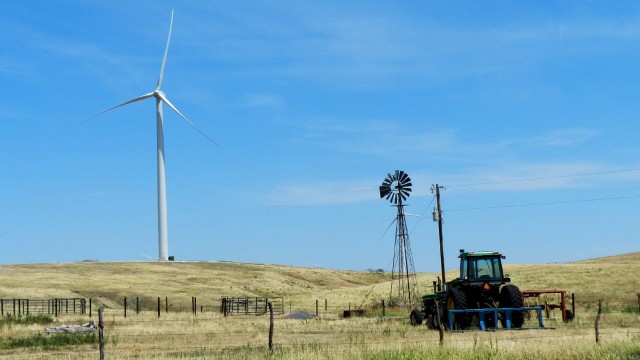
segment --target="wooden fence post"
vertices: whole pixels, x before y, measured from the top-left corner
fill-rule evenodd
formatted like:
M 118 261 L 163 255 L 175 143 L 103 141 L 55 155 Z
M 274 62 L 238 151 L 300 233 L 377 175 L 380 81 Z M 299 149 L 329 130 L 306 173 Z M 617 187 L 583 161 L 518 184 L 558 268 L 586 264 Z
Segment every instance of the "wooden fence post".
M 161 301 L 159 296 L 157 299 L 157 314 L 158 318 L 160 318 L 161 310 Z
M 439 333 L 439 341 L 441 348 L 444 344 L 444 328 L 441 322 L 440 311 L 438 301 L 435 301 L 436 307 L 436 320 Z
M 92 298 L 89 298 L 89 316 L 91 319 L 92 315 Z
M 273 340 L 274 322 L 274 318 L 273 307 L 271 302 L 268 302 L 267 304 L 270 316 L 269 337 L 268 344 L 271 354 L 273 354 Z
M 98 326 L 99 346 L 100 360 L 104 360 L 105 353 L 104 344 L 104 330 L 103 315 L 103 311 L 104 307 L 100 306 L 98 310 L 98 318 L 99 316 Z
M 318 301 L 316 298 L 316 318 L 320 317 L 319 316 L 318 305 Z
M 168 313 L 168 297 L 165 297 L 165 313 Z
M 140 297 L 136 296 L 136 314 L 139 314 L 139 298 Z
M 382 317 L 385 317 L 386 315 L 386 308 L 385 301 L 386 300 L 382 299 Z
M 572 299 L 572 309 L 574 320 L 576 316 L 575 303 L 575 293 L 572 293 L 571 297 Z
M 227 306 L 228 308 L 227 299 L 228 298 L 224 297 L 221 300 L 221 310 L 223 314 L 224 318 L 225 317 L 228 315 L 228 311 Z
M 602 307 L 602 300 L 599 300 L 598 303 L 598 308 L 597 315 L 595 323 L 595 329 L 596 343 L 599 343 L 599 330 L 600 322 Z
M 127 299 L 128 298 L 124 297 L 124 302 L 123 300 L 124 308 L 124 318 L 128 317 L 127 316 Z

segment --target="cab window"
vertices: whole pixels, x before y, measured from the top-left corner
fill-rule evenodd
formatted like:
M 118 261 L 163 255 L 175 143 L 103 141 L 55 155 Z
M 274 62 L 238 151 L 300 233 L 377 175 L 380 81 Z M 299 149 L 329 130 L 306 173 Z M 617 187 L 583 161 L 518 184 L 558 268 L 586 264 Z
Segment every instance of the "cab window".
M 501 279 L 502 275 L 500 263 L 499 258 L 473 258 L 468 260 L 468 269 L 461 269 L 466 273 L 469 280 L 478 280 Z

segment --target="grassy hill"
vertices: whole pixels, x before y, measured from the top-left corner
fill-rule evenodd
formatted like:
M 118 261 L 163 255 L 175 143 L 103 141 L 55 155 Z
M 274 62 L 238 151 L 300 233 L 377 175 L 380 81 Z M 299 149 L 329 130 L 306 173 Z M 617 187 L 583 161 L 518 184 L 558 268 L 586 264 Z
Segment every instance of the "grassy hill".
M 521 357 L 540 359 L 626 359 L 640 356 L 638 344 L 640 327 L 637 294 L 640 290 L 640 252 L 622 255 L 563 264 L 505 264 L 505 270 L 521 289 L 563 289 L 576 294 L 577 312 L 575 321 L 566 324 L 559 321 L 557 312 L 546 319 L 544 331 L 446 332 L 443 347 L 439 347 L 438 333 L 423 326 L 412 327 L 407 320 L 408 309 L 388 309 L 387 317 L 381 318 L 378 311 L 370 311 L 371 316 L 342 319 L 338 314 L 348 306 L 373 305 L 389 295 L 389 274 L 364 271 L 346 271 L 273 265 L 220 262 L 87 262 L 55 264 L 0 265 L 0 298 L 50 298 L 79 297 L 92 298 L 95 320 L 97 303 L 107 304 L 104 315 L 108 359 L 263 359 L 267 358 L 352 360 L 357 359 L 511 359 Z M 91 342 L 68 344 L 69 336 L 42 336 L 42 327 L 50 325 L 26 322 L 27 318 L 6 317 L 0 325 L 0 359 L 96 359 L 97 343 Z M 207 309 L 223 295 L 235 296 L 284 297 L 286 308 L 292 302 L 292 311 L 314 311 L 316 299 L 328 301 L 330 308 L 315 320 L 307 321 L 277 317 L 276 354 L 270 356 L 266 346 L 269 325 L 265 316 L 225 316 L 215 311 L 205 311 L 196 315 L 172 310 L 179 308 L 187 310 L 192 296 L 197 296 L 199 305 L 206 303 Z M 150 298 L 147 307 L 153 307 L 154 297 L 168 297 L 173 309 L 159 317 L 149 310 L 124 318 L 121 305 L 124 296 Z M 601 342 L 595 343 L 593 334 L 596 304 L 599 298 L 605 302 Z M 87 317 L 64 314 L 52 321 L 52 325 L 84 323 Z M 424 292 L 429 292 L 431 281 L 439 274 L 421 273 L 418 278 Z M 447 275 L 449 280 L 457 276 L 453 268 Z
M 219 262 L 81 262 L 73 263 L 10 265 L 0 265 L 0 298 L 30 298 L 83 297 L 112 306 L 118 305 L 123 297 L 189 297 L 194 296 L 217 299 L 221 296 L 282 297 L 295 304 L 310 303 L 316 299 L 326 299 L 333 304 L 371 304 L 388 297 L 390 274 L 364 271 L 347 271 L 274 265 Z M 569 293 L 576 293 L 576 303 L 589 307 L 599 299 L 603 299 L 608 306 L 623 309 L 637 306 L 637 294 L 640 290 L 640 252 L 563 264 L 546 264 L 524 265 L 505 264 L 505 271 L 521 289 L 565 289 Z M 439 274 L 433 273 L 422 273 L 417 276 L 423 292 L 431 292 L 431 281 Z M 457 276 L 456 270 L 446 273 L 449 280 Z

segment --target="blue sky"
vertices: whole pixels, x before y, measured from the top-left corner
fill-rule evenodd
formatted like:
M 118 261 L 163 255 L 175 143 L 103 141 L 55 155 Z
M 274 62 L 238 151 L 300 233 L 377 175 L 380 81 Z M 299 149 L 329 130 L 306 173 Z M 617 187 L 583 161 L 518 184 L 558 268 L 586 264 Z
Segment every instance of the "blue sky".
M 210 143 L 164 106 L 170 254 L 181 260 L 220 260 L 348 269 L 391 269 L 393 250 L 395 209 L 378 197 L 378 187 L 388 171 L 405 170 L 415 186 L 407 204 L 408 223 L 416 270 L 438 271 L 438 230 L 430 215 L 434 205 L 431 184 L 441 183 L 446 260 L 453 268 L 458 249 L 503 251 L 511 263 L 563 262 L 640 250 L 638 216 L 640 208 L 640 100 L 640 4 L 636 2 L 561 2 L 317 1 L 246 2 L 242 1 L 23 1 L 0 3 L 0 244 L 0 263 L 142 260 L 157 256 L 156 143 L 154 103 L 151 99 L 114 110 L 84 124 L 83 120 L 100 111 L 155 89 L 168 32 L 171 9 L 175 9 L 173 34 L 163 86 L 170 101 L 220 146 Z

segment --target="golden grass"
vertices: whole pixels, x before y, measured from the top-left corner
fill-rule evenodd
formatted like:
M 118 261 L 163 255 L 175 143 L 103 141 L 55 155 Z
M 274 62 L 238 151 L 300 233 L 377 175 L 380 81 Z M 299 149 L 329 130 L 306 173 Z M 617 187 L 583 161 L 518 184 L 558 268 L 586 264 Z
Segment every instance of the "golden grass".
M 562 354 L 574 354 L 568 358 L 596 358 L 601 348 L 631 346 L 640 353 L 640 319 L 639 315 L 609 314 L 603 319 L 600 345 L 594 342 L 593 319 L 592 314 L 579 317 L 576 322 L 566 325 L 556 321 L 546 324 L 556 329 L 485 332 L 445 333 L 444 346 L 440 348 L 438 332 L 429 330 L 425 327 L 412 327 L 404 320 L 372 318 L 324 319 L 304 321 L 276 317 L 274 341 L 278 359 L 343 359 L 376 358 L 386 353 L 413 351 L 431 358 L 510 358 L 514 356 L 542 359 L 558 358 Z M 147 312 L 124 319 L 119 311 L 107 310 L 105 316 L 106 353 L 108 359 L 203 359 L 207 358 L 226 359 L 257 359 L 270 358 L 267 347 L 268 335 L 268 317 L 236 316 L 224 317 L 217 313 L 206 313 L 195 316 L 177 313 L 169 314 L 158 320 L 153 312 Z M 53 350 L 29 349 L 3 350 L 0 354 L 0 359 L 93 359 L 97 357 L 96 346 L 83 345 Z M 22 327 L 0 330 L 1 336 L 26 336 L 42 331 L 36 324 Z M 62 316 L 62 322 L 76 322 L 81 319 Z
M 576 294 L 577 318 L 573 323 L 564 324 L 560 321 L 547 320 L 545 324 L 554 330 L 445 333 L 445 347 L 438 347 L 438 333 L 424 327 L 410 327 L 406 319 L 407 309 L 396 310 L 402 319 L 381 319 L 374 306 L 389 295 L 389 274 L 256 264 L 193 262 L 149 262 L 41 264 L 0 266 L 0 298 L 92 297 L 94 306 L 93 317 L 97 323 L 97 304 L 105 304 L 105 333 L 107 337 L 107 359 L 170 359 L 215 358 L 220 359 L 269 358 L 267 346 L 268 316 L 224 316 L 213 311 L 222 295 L 284 297 L 285 313 L 303 310 L 315 313 L 315 300 L 319 299 L 320 320 L 291 320 L 281 316 L 276 317 L 276 357 L 284 359 L 342 359 L 423 358 L 510 358 L 530 354 L 534 358 L 600 358 L 604 354 L 614 354 L 608 358 L 623 358 L 629 354 L 640 354 L 640 315 L 631 312 L 638 307 L 637 293 L 640 289 L 640 252 L 621 256 L 564 264 L 528 265 L 505 265 L 505 270 L 521 289 L 565 289 Z M 98 355 L 96 346 L 82 345 L 51 350 L 24 348 L 0 350 L 0 359 L 95 359 Z M 0 327 L 0 339 L 32 336 L 43 331 L 40 325 L 14 326 Z M 126 320 L 122 315 L 122 298 L 126 297 L 143 297 L 146 310 L 136 315 L 131 309 Z M 605 303 L 601 344 L 595 344 L 593 325 L 598 298 Z M 339 315 L 343 309 L 362 307 L 373 313 L 372 317 L 343 319 Z M 169 314 L 162 312 L 159 320 L 153 310 L 157 296 L 168 297 L 172 307 Z M 187 312 L 174 312 L 179 307 L 190 309 L 191 296 L 196 296 L 207 311 L 194 316 Z M 424 273 L 417 275 L 423 292 L 431 292 L 431 282 L 438 274 Z M 59 316 L 56 324 L 87 322 L 87 316 Z M 455 270 L 447 273 L 449 279 L 456 277 Z M 602 353 L 616 348 L 626 351 Z M 325 298 L 329 307 L 325 312 Z M 395 313 L 388 309 L 387 315 Z

